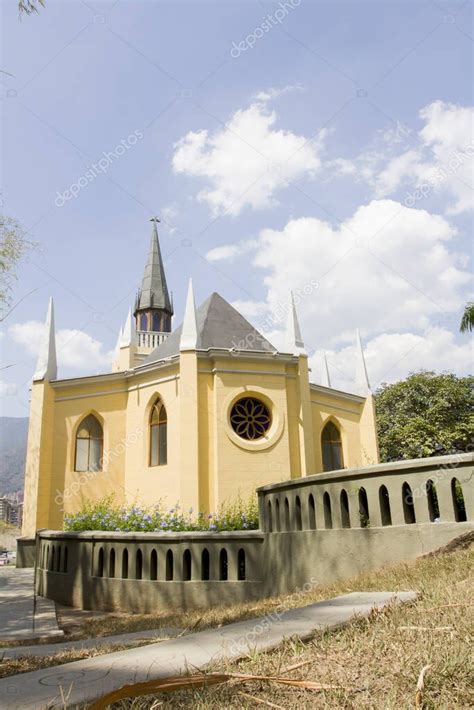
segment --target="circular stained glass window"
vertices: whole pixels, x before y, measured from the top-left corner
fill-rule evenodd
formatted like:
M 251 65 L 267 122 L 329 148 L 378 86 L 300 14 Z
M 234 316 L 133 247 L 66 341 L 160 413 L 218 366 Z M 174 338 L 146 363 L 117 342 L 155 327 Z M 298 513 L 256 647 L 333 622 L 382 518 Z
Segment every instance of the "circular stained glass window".
M 233 406 L 230 415 L 231 426 L 236 434 L 246 440 L 258 440 L 265 436 L 270 427 L 271 421 L 271 416 L 268 407 L 261 401 L 255 398 L 249 397 L 238 400 Z

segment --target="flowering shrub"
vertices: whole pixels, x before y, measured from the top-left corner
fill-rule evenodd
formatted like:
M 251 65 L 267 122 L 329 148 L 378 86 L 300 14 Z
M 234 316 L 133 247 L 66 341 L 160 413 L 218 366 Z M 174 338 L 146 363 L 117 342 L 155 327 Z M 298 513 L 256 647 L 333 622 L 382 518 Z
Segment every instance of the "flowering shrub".
M 115 503 L 114 496 L 112 495 L 95 502 L 86 502 L 82 512 L 64 516 L 64 529 L 68 531 L 89 531 L 94 530 L 107 531 L 140 532 L 220 531 L 243 530 L 256 530 L 259 526 L 257 501 L 253 498 L 244 503 L 240 498 L 231 504 L 221 506 L 216 513 L 207 514 L 200 512 L 195 515 L 192 508 L 184 512 L 177 503 L 172 509 L 166 509 L 159 503 L 151 508 L 119 505 Z

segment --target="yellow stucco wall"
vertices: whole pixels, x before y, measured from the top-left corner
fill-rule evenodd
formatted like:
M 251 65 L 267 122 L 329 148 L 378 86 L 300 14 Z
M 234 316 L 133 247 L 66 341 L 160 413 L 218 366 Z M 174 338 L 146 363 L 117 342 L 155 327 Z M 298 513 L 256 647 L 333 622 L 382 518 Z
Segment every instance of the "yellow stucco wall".
M 248 354 L 232 357 L 228 352 L 207 354 L 191 352 L 181 353 L 180 359 L 146 370 L 66 381 L 33 383 L 25 491 L 24 534 L 33 534 L 38 527 L 62 528 L 62 514 L 80 511 L 86 500 L 96 500 L 114 492 L 117 500 L 151 505 L 160 501 L 170 506 L 179 501 L 183 507 L 210 512 L 239 495 L 245 499 L 254 493 L 255 487 L 322 471 L 320 438 L 323 425 L 332 417 L 341 430 L 344 466 L 350 468 L 378 462 L 373 397 L 361 398 L 308 384 L 307 358 L 280 355 L 259 357 Z M 229 424 L 229 412 L 234 401 L 242 395 L 253 395 L 264 400 L 272 412 L 272 422 L 267 441 L 247 442 L 236 436 Z M 74 471 L 75 436 L 79 423 L 91 412 L 101 421 L 104 431 L 104 470 L 96 473 L 78 473 Z M 168 457 L 166 466 L 149 467 L 149 417 L 152 404 L 159 395 L 165 404 L 168 420 Z
M 179 447 L 180 430 L 179 419 L 179 382 L 177 365 L 159 369 L 131 378 L 129 384 L 128 405 L 126 416 L 126 433 L 132 440 L 128 443 L 125 456 L 124 477 L 125 499 L 129 502 L 135 502 L 142 505 L 149 505 L 162 500 L 170 504 L 177 502 L 180 496 L 179 487 L 179 472 L 180 468 Z M 159 396 L 167 410 L 168 426 L 167 465 L 149 466 L 149 437 L 148 424 L 152 406 Z M 138 440 L 133 442 L 133 432 L 138 432 Z
M 372 394 L 365 398 L 359 397 L 323 387 L 311 385 L 311 393 L 314 440 L 316 456 L 315 465 L 317 471 L 323 471 L 321 440 L 322 430 L 328 421 L 333 421 L 340 430 L 343 453 L 344 468 L 354 468 L 379 462 L 376 432 L 375 411 Z
M 245 499 L 254 493 L 256 487 L 267 482 L 285 480 L 289 475 L 290 467 L 288 424 L 288 406 L 286 392 L 286 374 L 284 364 L 274 361 L 266 361 L 262 363 L 238 357 L 230 359 L 216 359 L 214 366 L 215 413 L 213 470 L 214 492 L 213 499 L 215 508 L 222 501 L 230 501 L 238 495 Z M 272 409 L 272 421 L 268 442 L 248 442 L 236 436 L 229 423 L 229 413 L 234 401 L 244 395 L 260 398 Z

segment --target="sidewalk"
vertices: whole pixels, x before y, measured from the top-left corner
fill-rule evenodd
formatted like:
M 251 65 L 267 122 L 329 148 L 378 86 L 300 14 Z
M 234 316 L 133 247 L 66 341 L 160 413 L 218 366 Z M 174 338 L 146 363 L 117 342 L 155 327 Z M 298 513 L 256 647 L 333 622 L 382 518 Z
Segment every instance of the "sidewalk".
M 36 609 L 34 609 L 33 580 L 33 569 L 18 569 L 14 567 L 1 567 L 0 572 L 0 641 L 9 641 L 25 639 L 54 638 L 60 638 L 65 635 L 59 628 L 57 622 L 54 602 L 40 597 L 36 598 Z
M 46 656 L 64 651 L 89 649 L 98 648 L 102 646 L 119 645 L 129 646 L 138 645 L 142 641 L 147 643 L 151 641 L 161 642 L 175 638 L 184 631 L 175 627 L 155 629 L 131 632 L 116 635 L 99 637 L 73 641 L 27 646 L 18 646 L 11 648 L 0 648 L 0 660 L 28 656 Z
M 405 602 L 415 600 L 416 592 L 363 592 L 344 595 L 304 607 L 257 619 L 234 623 L 221 627 L 184 636 L 173 640 L 109 654 L 6 678 L 0 680 L 1 707 L 7 710 L 42 710 L 47 707 L 63 706 L 61 695 L 68 698 L 68 706 L 84 702 L 89 702 L 109 691 L 130 683 L 165 677 L 202 669 L 223 658 L 238 658 L 250 649 L 266 651 L 278 646 L 284 639 L 294 636 L 304 639 L 310 638 L 315 632 L 346 623 L 356 616 L 368 616 L 374 608 L 381 608 L 394 601 Z

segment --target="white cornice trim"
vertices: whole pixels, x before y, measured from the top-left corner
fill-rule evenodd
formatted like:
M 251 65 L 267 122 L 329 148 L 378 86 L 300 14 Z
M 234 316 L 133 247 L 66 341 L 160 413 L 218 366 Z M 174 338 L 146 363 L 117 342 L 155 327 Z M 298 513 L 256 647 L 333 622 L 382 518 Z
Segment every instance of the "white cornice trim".
M 176 375 L 162 378 L 141 384 L 137 384 L 127 388 L 88 393 L 56 398 L 55 402 L 67 401 L 102 396 L 111 395 L 119 393 L 128 393 L 165 383 L 165 382 L 177 380 L 179 379 L 179 374 Z
M 279 372 L 264 370 L 248 370 L 217 368 L 213 368 L 209 370 L 198 370 L 198 374 L 214 374 L 219 373 L 234 374 L 257 375 L 264 375 L 281 377 L 285 377 L 289 379 L 296 379 L 296 375 L 291 375 L 285 372 Z
M 346 408 L 332 404 L 328 404 L 327 402 L 323 402 L 316 400 L 311 400 L 311 404 L 319 406 L 325 409 L 335 410 L 344 412 L 352 414 L 360 414 L 359 408 L 351 409 Z
M 333 388 L 329 388 L 322 385 L 319 385 L 314 383 L 310 383 L 310 389 L 314 391 L 327 396 L 340 397 L 361 404 L 365 403 L 366 397 L 338 390 Z
M 104 382 L 125 381 L 127 376 L 125 371 L 121 372 L 113 373 L 105 373 L 97 375 L 91 375 L 66 379 L 55 380 L 50 383 L 54 389 L 59 389 L 72 386 L 91 384 L 95 384 L 99 382 Z
M 60 402 L 81 399 L 97 397 L 130 392 L 126 387 L 122 389 L 112 390 L 95 392 L 62 397 L 57 397 L 54 402 Z
M 198 357 L 221 358 L 236 360 L 271 360 L 288 363 L 293 363 L 297 364 L 298 359 L 295 355 L 287 354 L 265 350 L 255 350 L 251 351 L 247 350 L 242 350 L 223 348 L 214 348 L 202 349 L 198 349 Z
M 179 361 L 179 354 L 163 359 L 154 361 L 149 363 L 138 365 L 131 372 L 131 374 L 140 375 L 154 369 L 161 368 L 177 364 Z

